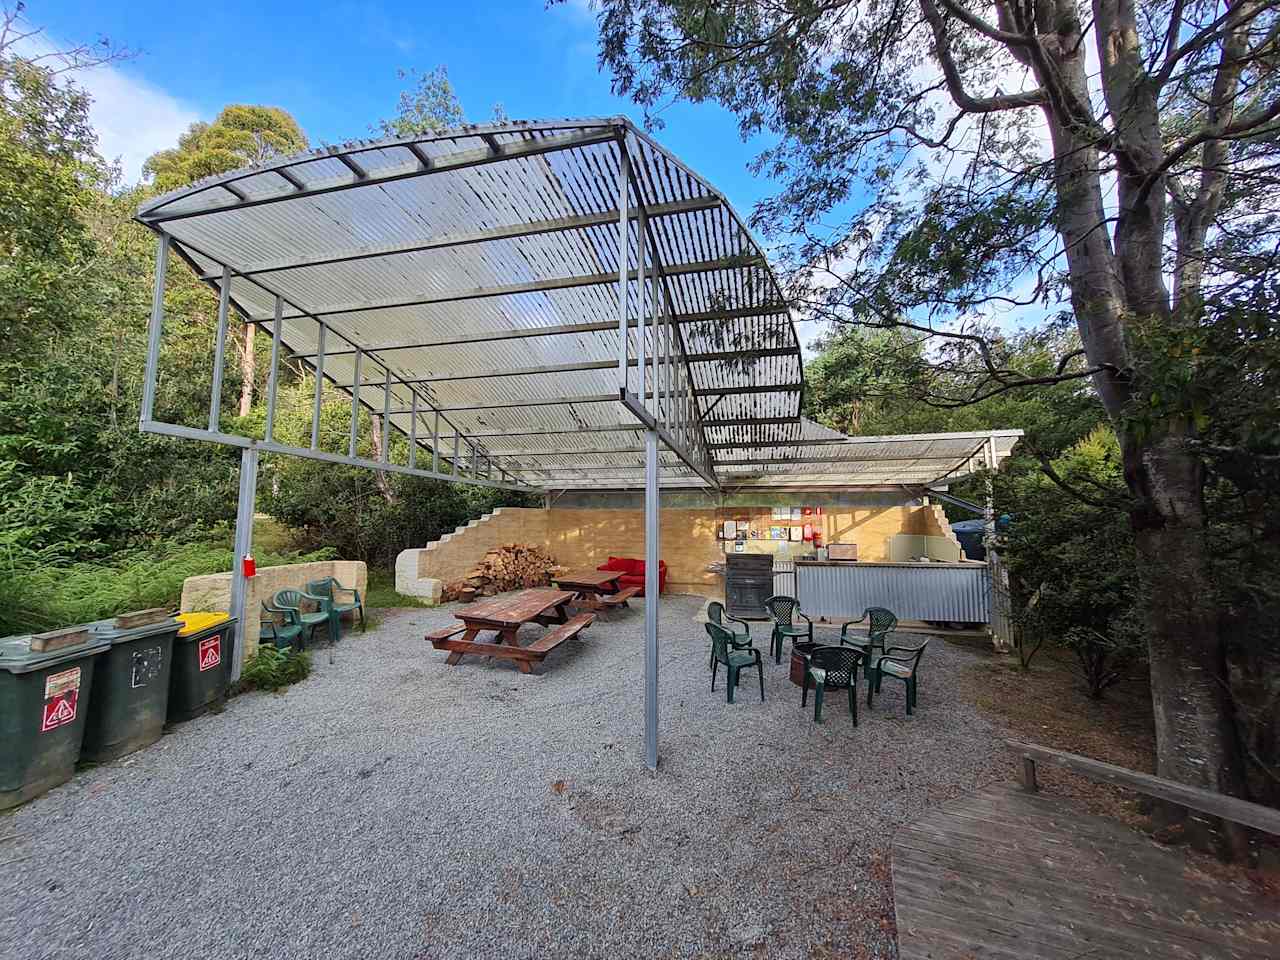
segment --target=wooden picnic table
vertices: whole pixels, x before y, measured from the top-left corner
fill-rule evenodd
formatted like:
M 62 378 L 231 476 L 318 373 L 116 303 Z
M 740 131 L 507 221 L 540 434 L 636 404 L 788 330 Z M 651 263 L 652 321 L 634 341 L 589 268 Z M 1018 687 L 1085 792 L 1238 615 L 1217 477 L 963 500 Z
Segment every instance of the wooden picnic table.
M 531 673 L 531 661 L 541 661 L 551 649 L 580 632 L 595 619 L 594 614 L 585 614 L 569 619 L 567 607 L 576 597 L 571 591 L 549 588 L 536 588 L 470 605 L 454 613 L 462 623 L 427 635 L 436 648 L 450 650 L 447 664 L 456 665 L 467 654 L 504 657 L 513 660 L 522 673 Z M 518 630 L 527 622 L 559 627 L 527 647 L 520 647 L 517 638 Z M 487 630 L 498 634 L 492 642 L 477 642 L 476 637 Z
M 568 573 L 554 578 L 554 582 L 563 589 L 576 591 L 578 605 L 597 611 L 616 606 L 628 606 L 627 601 L 639 592 L 638 588 L 619 589 L 617 581 L 624 575 L 624 571 L 606 570 L 582 570 Z

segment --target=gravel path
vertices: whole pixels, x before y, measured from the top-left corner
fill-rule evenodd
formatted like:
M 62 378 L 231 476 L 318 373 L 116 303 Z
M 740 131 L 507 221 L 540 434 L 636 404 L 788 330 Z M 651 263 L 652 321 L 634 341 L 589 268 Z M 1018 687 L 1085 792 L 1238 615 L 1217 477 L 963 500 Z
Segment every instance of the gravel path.
M 661 608 L 661 773 L 649 777 L 641 766 L 643 602 L 557 649 L 535 676 L 522 676 L 509 663 L 468 658 L 455 669 L 420 639 L 425 631 L 452 621 L 448 609 L 387 611 L 378 629 L 344 640 L 331 667 L 321 650 L 313 677 L 282 695 L 244 694 L 221 713 L 185 724 L 139 754 L 91 770 L 0 820 L 0 956 L 7 958 L 322 958 L 645 957 L 894 957 L 888 858 L 890 832 L 927 805 L 989 780 L 995 729 L 961 698 L 959 674 L 980 652 L 935 640 L 923 663 L 919 711 L 906 719 L 900 684 L 890 684 L 855 731 L 842 698 L 830 697 L 817 726 L 781 667 L 766 660 L 766 702 L 761 704 L 754 676 L 745 675 L 735 705 L 709 690 L 706 634 L 694 620 L 702 602 L 673 596 Z

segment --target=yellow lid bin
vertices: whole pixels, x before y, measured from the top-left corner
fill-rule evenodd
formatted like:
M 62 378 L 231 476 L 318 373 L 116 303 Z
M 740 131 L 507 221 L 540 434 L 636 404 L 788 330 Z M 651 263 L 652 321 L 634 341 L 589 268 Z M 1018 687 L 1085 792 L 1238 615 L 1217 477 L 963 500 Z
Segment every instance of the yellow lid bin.
M 176 618 L 184 625 L 178 631 L 178 637 L 188 637 L 230 619 L 230 614 L 225 612 L 188 612 L 176 614 Z

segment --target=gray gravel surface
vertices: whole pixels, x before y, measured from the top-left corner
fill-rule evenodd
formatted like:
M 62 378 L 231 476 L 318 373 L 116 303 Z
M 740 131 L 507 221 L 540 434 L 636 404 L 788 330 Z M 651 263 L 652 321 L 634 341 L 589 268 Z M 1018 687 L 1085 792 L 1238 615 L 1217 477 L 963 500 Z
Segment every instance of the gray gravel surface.
M 643 602 L 558 648 L 534 676 L 520 675 L 509 663 L 469 658 L 453 669 L 420 637 L 451 620 L 449 609 L 386 611 L 378 628 L 343 640 L 333 666 L 320 651 L 312 677 L 281 695 L 253 693 L 232 700 L 225 711 L 182 725 L 139 754 L 79 773 L 70 783 L 0 819 L 0 955 L 9 958 L 271 958 L 694 957 L 894 957 L 887 845 L 893 829 L 927 806 L 988 780 L 997 732 L 962 696 L 959 675 L 980 652 L 936 639 L 925 656 L 919 711 L 905 718 L 901 684 L 889 684 L 855 731 L 844 698 L 832 695 L 817 726 L 782 666 L 766 659 L 766 702 L 746 673 L 734 704 L 725 703 L 723 672 L 711 693 L 699 600 L 664 598 L 661 617 L 661 770 L 653 777 L 641 765 Z M 767 652 L 768 632 L 761 623 L 757 645 Z

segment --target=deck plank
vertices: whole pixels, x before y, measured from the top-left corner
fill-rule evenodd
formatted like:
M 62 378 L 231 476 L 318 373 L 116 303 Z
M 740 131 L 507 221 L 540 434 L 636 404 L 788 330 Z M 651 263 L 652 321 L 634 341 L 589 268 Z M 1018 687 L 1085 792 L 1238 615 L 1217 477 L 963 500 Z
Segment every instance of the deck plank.
M 1262 960 L 1280 955 L 1280 909 L 1225 880 L 1186 870 L 1182 854 L 1159 845 L 1120 824 L 1073 809 L 1067 802 L 995 785 L 938 806 L 899 830 L 893 841 L 892 871 L 901 960 L 968 960 L 1017 956 L 1042 960 L 1102 960 L 1138 957 L 1239 960 Z

